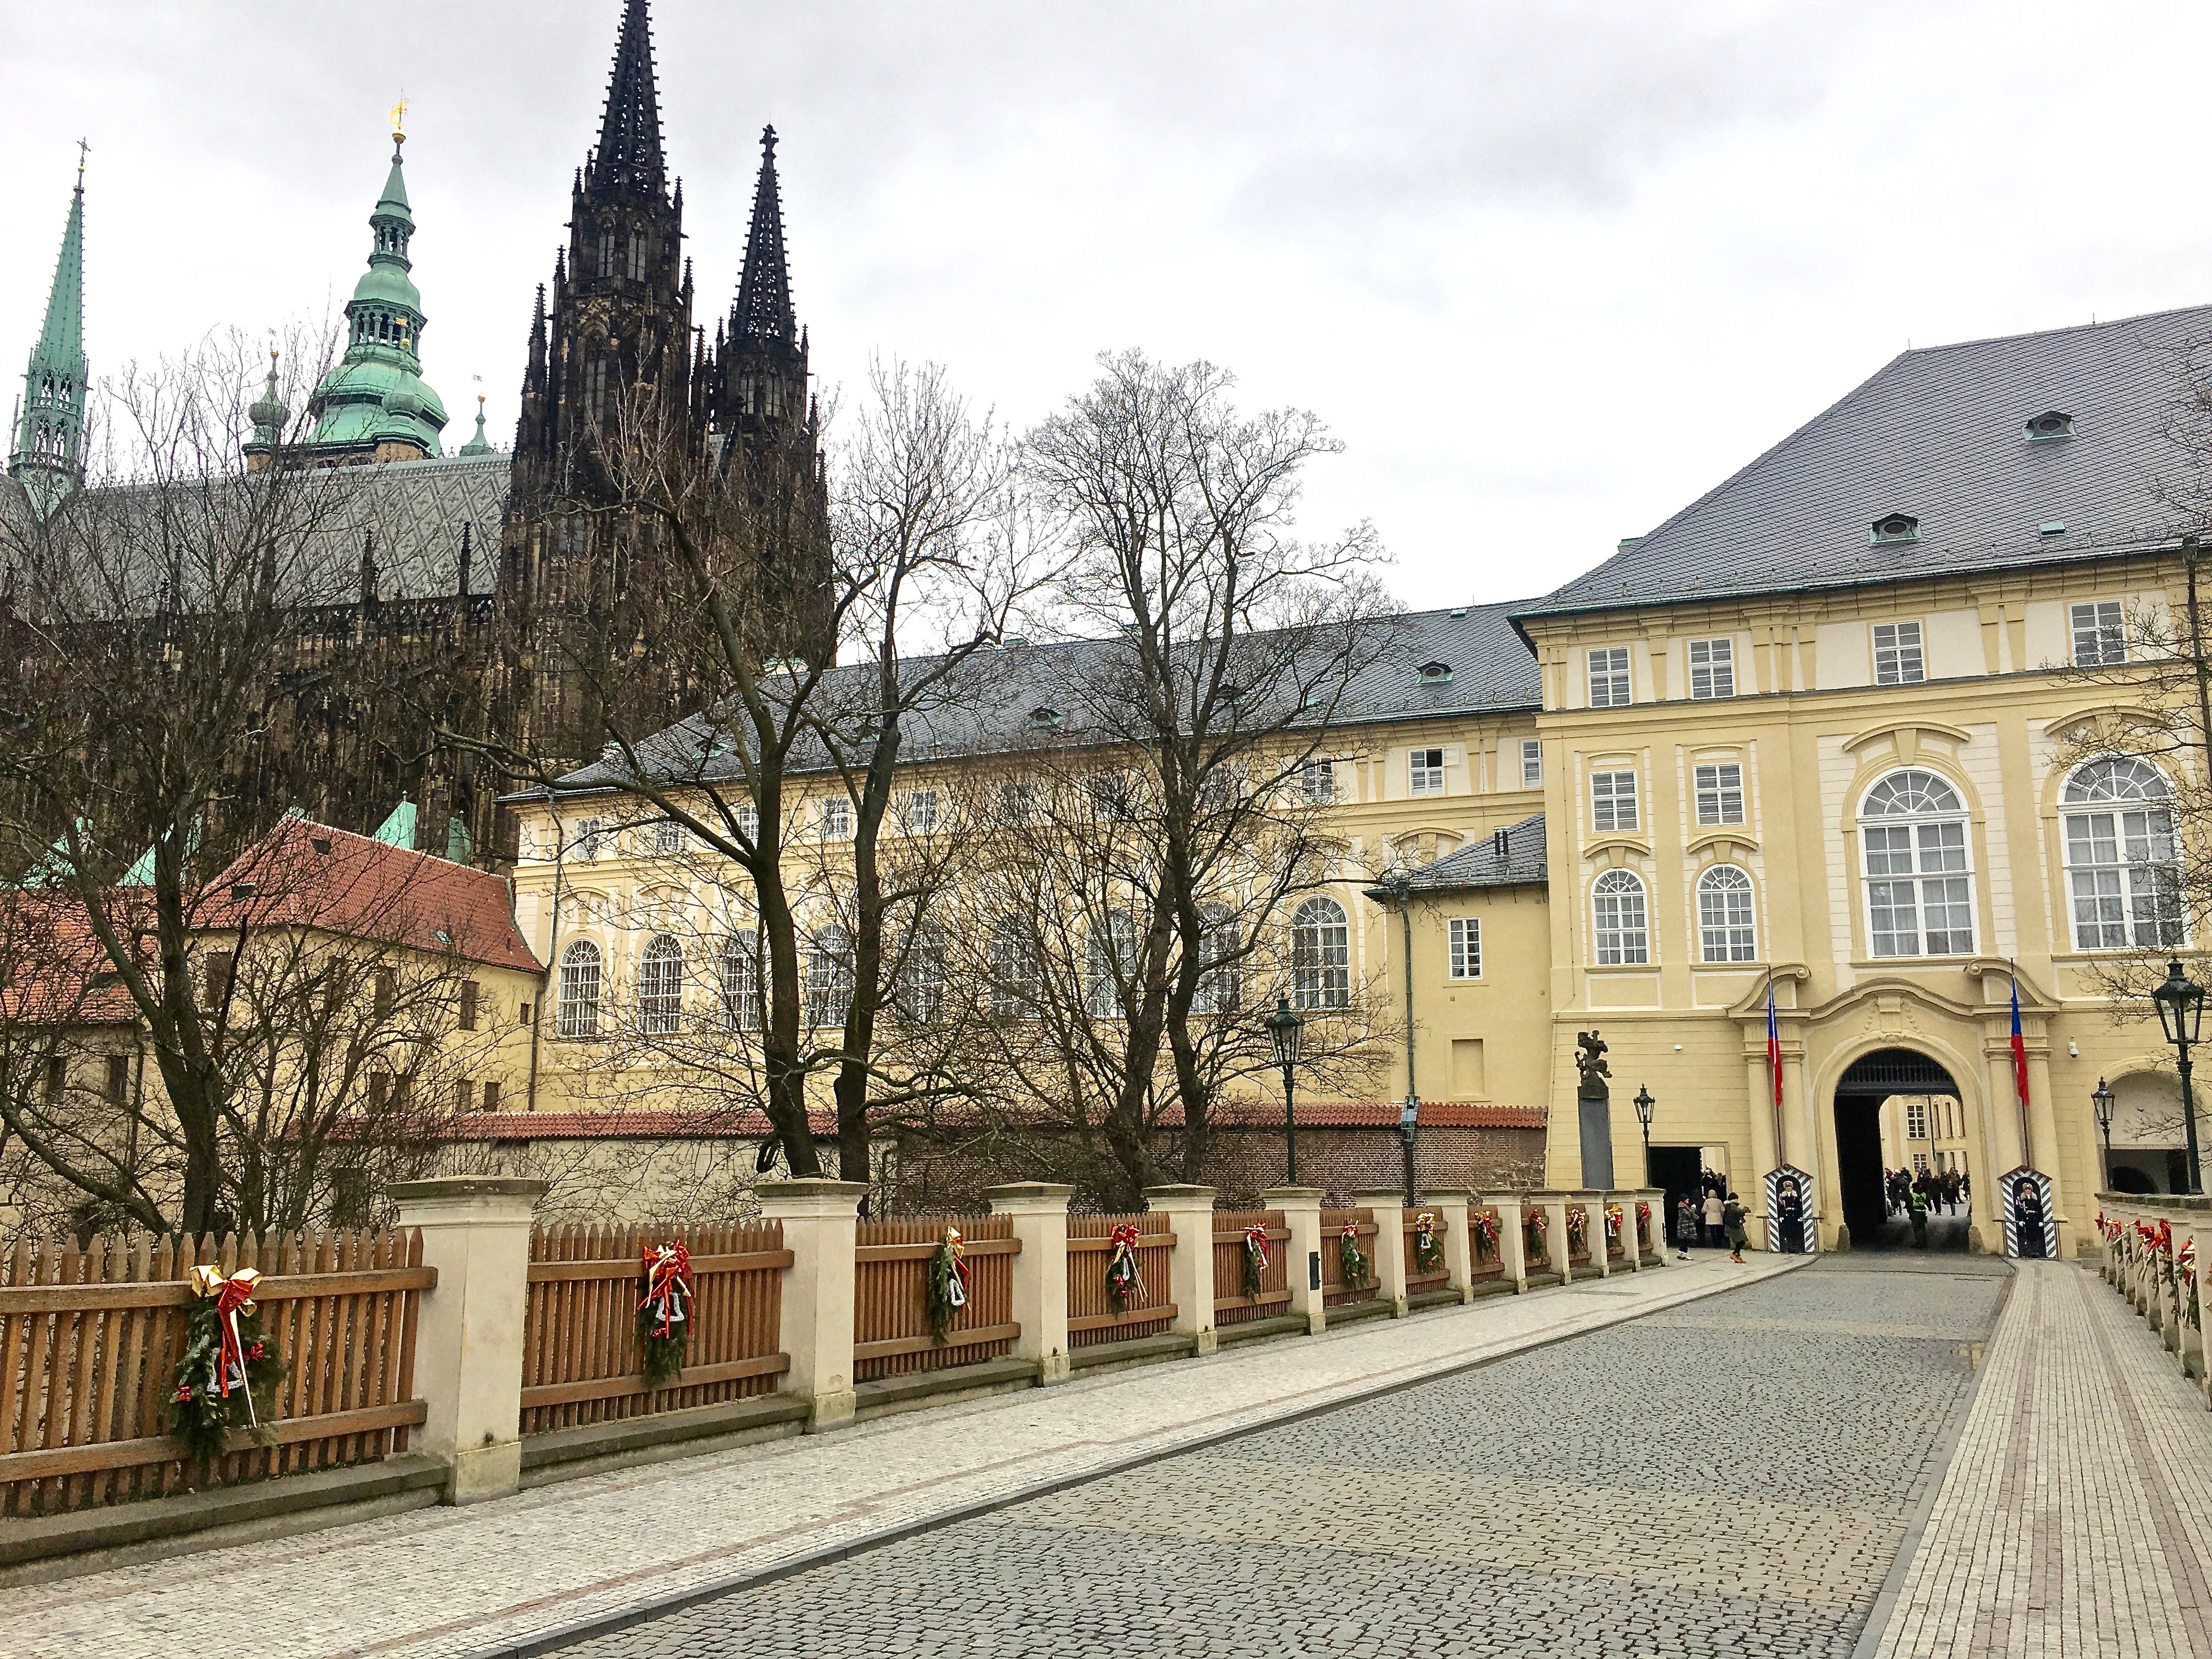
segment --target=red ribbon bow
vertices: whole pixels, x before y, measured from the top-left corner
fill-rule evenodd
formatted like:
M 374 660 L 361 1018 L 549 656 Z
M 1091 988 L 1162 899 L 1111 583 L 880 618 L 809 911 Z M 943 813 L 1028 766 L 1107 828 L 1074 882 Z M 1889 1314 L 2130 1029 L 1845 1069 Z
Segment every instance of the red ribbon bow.
M 262 1275 L 257 1269 L 242 1268 L 224 1278 L 214 1267 L 202 1266 L 192 1269 L 192 1281 L 200 1297 L 214 1298 L 218 1328 L 217 1383 L 220 1395 L 227 1400 L 231 1390 L 231 1375 L 234 1365 L 243 1388 L 245 1380 L 246 1352 L 236 1325 L 239 1314 L 252 1312 L 254 1291 Z M 250 1389 L 246 1389 L 250 1420 L 257 1423 Z
M 655 1250 L 642 1253 L 647 1285 L 639 1307 L 653 1307 L 659 1321 L 651 1334 L 662 1338 L 672 1336 L 675 1316 L 690 1292 L 693 1282 L 687 1245 L 678 1239 Z
M 1260 1264 L 1264 1268 L 1268 1263 L 1267 1242 L 1267 1230 L 1264 1224 L 1255 1223 L 1245 1231 L 1245 1238 L 1248 1247 L 1255 1252 Z

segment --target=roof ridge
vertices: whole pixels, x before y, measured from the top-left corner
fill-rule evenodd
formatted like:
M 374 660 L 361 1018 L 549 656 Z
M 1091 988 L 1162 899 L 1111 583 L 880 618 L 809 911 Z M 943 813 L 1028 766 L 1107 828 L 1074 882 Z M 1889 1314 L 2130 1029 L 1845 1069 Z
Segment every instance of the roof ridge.
M 2054 338 L 2064 335 L 2094 332 L 2197 313 L 2212 312 L 2212 301 L 2160 309 L 2112 319 L 1977 337 L 1919 348 L 1909 348 L 1899 356 L 1917 358 L 1959 349 L 2033 339 Z

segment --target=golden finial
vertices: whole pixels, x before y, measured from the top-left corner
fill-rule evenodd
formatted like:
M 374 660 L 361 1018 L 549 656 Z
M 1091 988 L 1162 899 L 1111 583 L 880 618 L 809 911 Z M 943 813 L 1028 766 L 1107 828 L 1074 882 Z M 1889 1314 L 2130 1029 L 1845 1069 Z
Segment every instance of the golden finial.
M 405 137 L 404 125 L 409 101 L 404 94 L 389 112 L 389 118 L 392 130 L 392 135 L 396 145 L 404 143 Z
M 89 148 L 88 141 L 80 138 L 78 144 L 80 158 L 77 168 L 77 176 L 80 185 L 85 170 L 86 159 Z

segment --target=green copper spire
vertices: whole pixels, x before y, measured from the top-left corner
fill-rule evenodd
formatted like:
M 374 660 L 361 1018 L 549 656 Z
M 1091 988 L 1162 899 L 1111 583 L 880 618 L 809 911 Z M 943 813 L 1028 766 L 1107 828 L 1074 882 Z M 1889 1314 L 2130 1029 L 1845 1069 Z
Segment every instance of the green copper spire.
M 78 172 L 40 337 L 29 358 L 8 468 L 42 516 L 52 511 L 78 480 L 88 368 L 82 346 L 83 144 Z
M 475 418 L 476 423 L 474 436 L 461 447 L 458 453 L 460 457 L 471 458 L 490 454 L 493 450 L 486 437 L 485 429 L 484 396 L 479 392 L 477 398 L 479 407 Z
M 426 324 L 419 294 L 410 276 L 409 245 L 416 228 L 406 193 L 402 150 L 405 135 L 396 130 L 390 173 L 369 221 L 374 240 L 367 267 L 345 311 L 349 326 L 348 347 L 340 364 L 318 386 L 309 406 L 317 425 L 307 447 L 320 459 L 335 451 L 364 459 L 393 459 L 440 454 L 438 437 L 448 417 L 436 393 L 422 380 L 418 343 Z

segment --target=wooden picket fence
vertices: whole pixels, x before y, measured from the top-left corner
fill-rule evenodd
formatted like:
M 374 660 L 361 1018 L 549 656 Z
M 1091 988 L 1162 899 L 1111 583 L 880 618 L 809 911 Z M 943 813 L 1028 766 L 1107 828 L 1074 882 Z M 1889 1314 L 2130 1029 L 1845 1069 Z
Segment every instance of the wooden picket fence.
M 782 1272 L 793 1260 L 782 1243 L 781 1222 L 769 1220 L 679 1227 L 669 1224 L 568 1225 L 533 1231 L 525 1321 L 521 1429 L 525 1436 L 711 1404 L 772 1391 L 790 1362 L 779 1348 Z M 643 1284 L 642 1252 L 679 1237 L 690 1249 L 694 1288 L 688 1344 L 681 1376 L 666 1386 L 649 1392 L 644 1384 L 635 1321 Z
M 1066 1254 L 1068 1332 L 1071 1349 L 1157 1334 L 1169 1329 L 1178 1310 L 1172 1300 L 1170 1253 L 1177 1239 L 1155 1218 L 1145 1213 L 1069 1215 Z M 1115 1310 L 1106 1287 L 1105 1271 L 1110 1255 L 1110 1235 L 1116 1226 L 1127 1224 L 1139 1227 L 1138 1257 L 1142 1291 L 1121 1310 Z
M 1415 1238 L 1417 1211 L 1406 1211 L 1402 1218 L 1402 1255 L 1408 1296 L 1417 1296 L 1431 1291 L 1444 1289 L 1449 1285 L 1449 1269 L 1442 1252 L 1445 1238 L 1444 1220 L 1440 1212 L 1429 1211 L 1435 1222 L 1433 1231 L 1439 1252 L 1435 1267 L 1425 1271 L 1419 1265 Z
M 409 1428 L 425 1421 L 426 1404 L 413 1398 L 414 1344 L 419 1295 L 435 1283 L 435 1270 L 421 1266 L 421 1236 L 413 1231 L 165 1239 L 102 1237 L 88 1243 L 18 1242 L 0 1280 L 0 1515 L 27 1517 L 154 1496 L 211 1481 L 229 1483 L 378 1459 L 405 1450 Z M 234 1430 L 230 1451 L 205 1470 L 191 1466 L 167 1431 L 173 1374 L 184 1349 L 194 1265 L 264 1273 L 255 1297 L 268 1344 L 289 1367 L 273 1397 L 267 1447 Z
M 1379 1294 L 1379 1270 L 1373 1262 L 1377 1230 L 1370 1207 L 1323 1210 L 1321 1214 L 1321 1248 L 1325 1309 L 1372 1300 Z M 1344 1283 L 1340 1247 L 1342 1230 L 1347 1224 L 1354 1225 L 1360 1250 L 1369 1258 L 1369 1278 L 1364 1285 L 1353 1286 Z
M 865 1220 L 859 1224 L 855 1287 L 854 1381 L 864 1382 L 1004 1357 L 1021 1331 L 1012 1315 L 1012 1261 L 1021 1248 L 1008 1216 L 927 1216 L 899 1220 Z M 969 1300 L 942 1340 L 932 1331 L 927 1314 L 927 1280 L 928 1265 L 949 1225 L 960 1231 L 971 1273 Z
M 1504 1271 L 1504 1255 L 1505 1238 L 1502 1217 L 1494 1206 L 1472 1206 L 1469 1212 L 1471 1278 L 1477 1280 L 1502 1277 Z M 1479 1218 L 1486 1215 L 1498 1229 L 1497 1244 L 1494 1248 L 1485 1245 L 1476 1227 Z
M 1213 1218 L 1215 1323 L 1218 1328 L 1286 1313 L 1291 1298 L 1287 1225 L 1281 1210 L 1240 1212 L 1217 1212 Z M 1261 1292 L 1256 1298 L 1243 1292 L 1247 1230 L 1260 1224 L 1267 1230 L 1268 1259 L 1261 1273 Z

